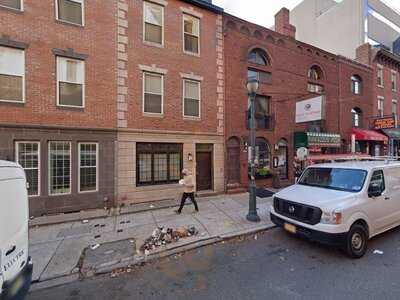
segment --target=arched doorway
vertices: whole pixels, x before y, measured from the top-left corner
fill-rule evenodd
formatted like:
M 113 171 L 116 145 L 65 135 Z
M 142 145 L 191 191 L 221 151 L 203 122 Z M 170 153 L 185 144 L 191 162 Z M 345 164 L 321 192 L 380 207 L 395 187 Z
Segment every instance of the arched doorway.
M 285 139 L 281 139 L 278 143 L 278 147 L 277 154 L 278 159 L 277 170 L 279 174 L 280 179 L 284 180 L 288 179 L 288 143 Z
M 228 180 L 228 184 L 233 184 L 240 183 L 240 140 L 236 137 L 231 137 L 227 142 L 227 168 Z

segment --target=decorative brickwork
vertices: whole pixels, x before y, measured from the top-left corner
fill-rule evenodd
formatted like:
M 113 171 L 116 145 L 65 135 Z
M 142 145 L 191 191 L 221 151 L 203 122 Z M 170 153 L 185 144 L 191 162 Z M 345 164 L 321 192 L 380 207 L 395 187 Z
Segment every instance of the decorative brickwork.
M 224 134 L 224 94 L 225 86 L 224 63 L 224 41 L 223 34 L 222 15 L 218 15 L 216 22 L 216 32 L 217 46 L 216 44 L 217 60 L 216 62 L 217 66 L 217 109 L 218 107 L 217 113 L 218 127 L 217 129 L 219 134 Z

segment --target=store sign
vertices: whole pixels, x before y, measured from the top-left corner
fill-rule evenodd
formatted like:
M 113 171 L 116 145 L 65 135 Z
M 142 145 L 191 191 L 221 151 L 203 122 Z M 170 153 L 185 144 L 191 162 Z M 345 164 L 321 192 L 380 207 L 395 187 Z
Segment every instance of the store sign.
M 319 96 L 314 98 L 302 101 L 296 103 L 296 123 L 300 123 L 307 122 L 316 121 L 324 119 L 324 110 L 323 103 L 324 105 L 323 96 Z
M 385 117 L 387 118 L 383 118 L 375 119 L 373 125 L 375 130 L 376 129 L 386 129 L 395 128 L 395 118 L 393 117 Z
M 310 148 L 327 147 L 340 147 L 341 145 L 341 138 L 340 134 L 330 133 L 329 133 L 307 132 L 308 144 Z

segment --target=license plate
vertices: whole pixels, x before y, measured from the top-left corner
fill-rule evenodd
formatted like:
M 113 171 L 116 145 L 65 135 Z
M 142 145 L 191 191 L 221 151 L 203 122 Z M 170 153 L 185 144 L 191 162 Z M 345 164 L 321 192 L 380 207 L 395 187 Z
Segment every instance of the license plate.
M 293 225 L 288 223 L 284 223 L 284 229 L 287 230 L 287 231 L 295 234 L 297 230 L 296 231 L 296 226 Z

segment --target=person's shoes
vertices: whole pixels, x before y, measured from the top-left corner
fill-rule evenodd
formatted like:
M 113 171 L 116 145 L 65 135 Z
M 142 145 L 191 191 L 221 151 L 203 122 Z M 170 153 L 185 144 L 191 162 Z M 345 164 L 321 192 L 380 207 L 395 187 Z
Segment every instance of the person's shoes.
M 175 213 L 179 215 L 180 213 L 181 215 L 181 211 L 177 210 L 174 210 Z

